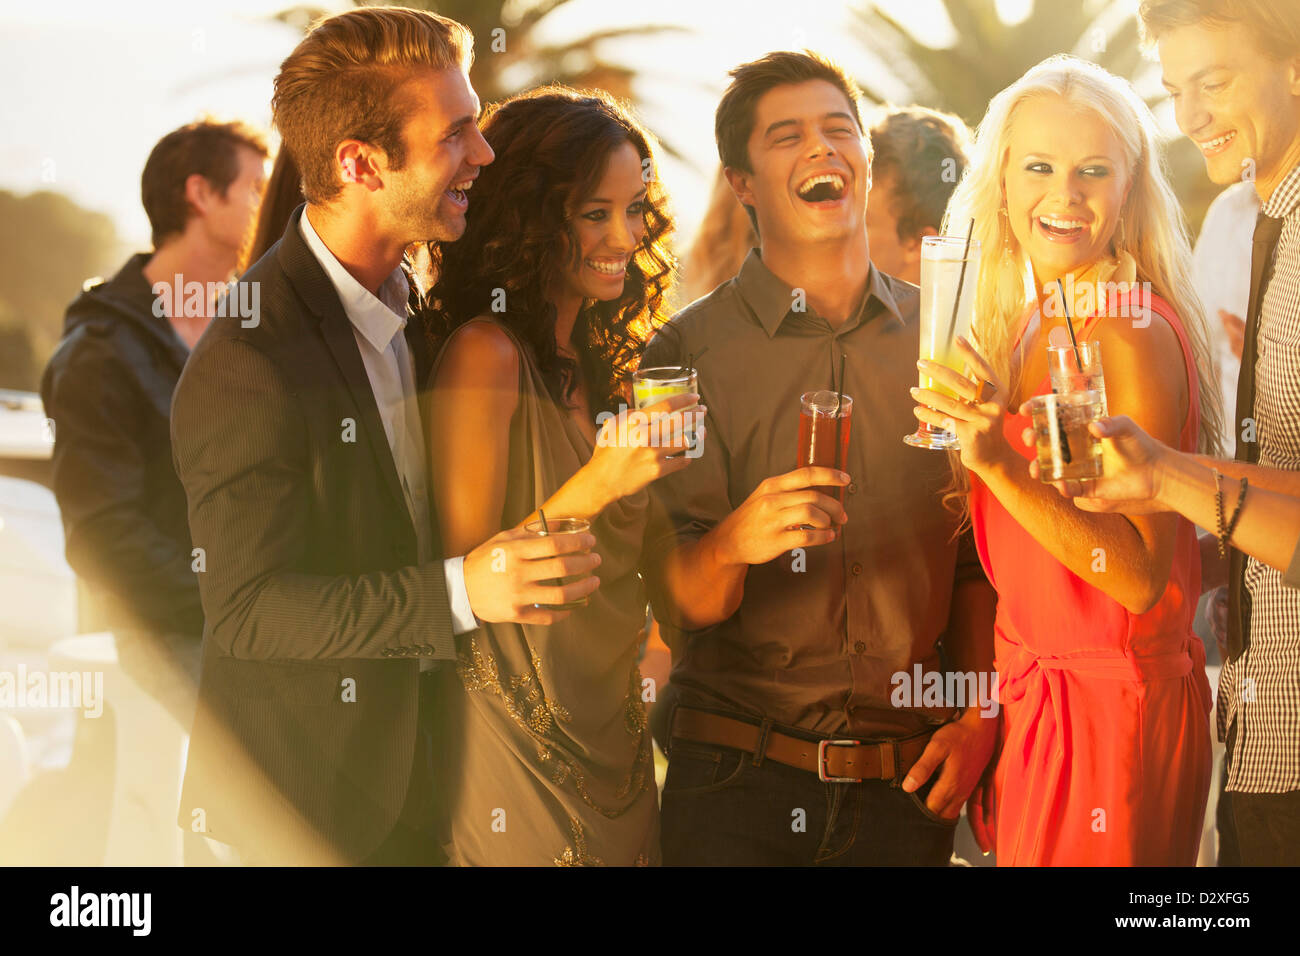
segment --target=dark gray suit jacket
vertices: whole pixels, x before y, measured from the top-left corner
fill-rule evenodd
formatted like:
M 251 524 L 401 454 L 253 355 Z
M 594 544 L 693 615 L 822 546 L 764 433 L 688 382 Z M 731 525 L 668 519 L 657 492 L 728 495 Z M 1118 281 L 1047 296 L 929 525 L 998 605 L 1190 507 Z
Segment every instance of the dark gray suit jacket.
M 237 846 L 255 847 L 259 859 L 286 862 L 355 862 L 370 853 L 392 831 L 407 791 L 416 748 L 418 657 L 446 656 L 455 646 L 442 560 L 418 566 L 416 538 L 377 408 L 350 324 L 333 287 L 298 231 L 299 207 L 280 240 L 240 281 L 259 284 L 260 310 L 256 327 L 244 328 L 240 318 L 215 318 L 192 352 L 173 397 L 171 427 L 175 464 L 187 495 L 191 535 L 207 566 L 198 575 L 205 619 L 203 671 L 179 818 L 180 825 Z M 420 383 L 428 376 L 428 351 L 413 321 L 407 328 Z

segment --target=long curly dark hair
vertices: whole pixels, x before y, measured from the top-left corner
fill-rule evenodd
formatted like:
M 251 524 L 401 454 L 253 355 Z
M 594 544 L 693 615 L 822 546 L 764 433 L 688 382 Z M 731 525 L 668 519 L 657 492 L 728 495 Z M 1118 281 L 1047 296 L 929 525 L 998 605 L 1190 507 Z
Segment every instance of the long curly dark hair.
M 558 353 L 555 336 L 556 308 L 546 295 L 559 276 L 582 256 L 570 212 L 597 188 L 613 151 L 630 142 L 643 159 L 643 168 L 654 171 L 653 137 L 608 93 L 547 86 L 490 106 L 479 124 L 497 158 L 482 169 L 471 194 L 466 233 L 458 241 L 429 247 L 436 280 L 428 294 L 420 297 L 416 311 L 435 351 L 457 327 L 480 315 L 491 315 L 509 327 L 532 352 L 553 399 L 568 408 L 577 385 L 578 362 Z M 676 266 L 666 240 L 674 227 L 664 188 L 655 177 L 646 182 L 645 236 L 628 262 L 623 295 L 611 301 L 584 300 L 572 334 L 591 411 L 614 410 L 627 399 L 631 376 L 650 335 L 663 321 L 661 312 Z

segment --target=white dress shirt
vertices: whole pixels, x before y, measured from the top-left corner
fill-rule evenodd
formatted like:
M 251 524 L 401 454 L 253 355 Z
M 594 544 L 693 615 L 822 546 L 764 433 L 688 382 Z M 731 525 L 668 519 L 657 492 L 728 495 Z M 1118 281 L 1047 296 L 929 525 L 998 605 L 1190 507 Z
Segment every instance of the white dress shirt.
M 305 210 L 300 221 L 300 233 L 333 285 L 348 318 L 371 387 L 417 535 L 418 560 L 422 564 L 432 559 L 430 504 L 423 433 L 419 416 L 413 364 L 404 336 L 409 285 L 400 266 L 391 273 L 379 289 L 379 298 L 367 290 L 343 267 L 316 233 Z M 455 634 L 461 634 L 479 627 L 471 609 L 464 578 L 463 556 L 443 560 Z M 421 670 L 432 667 L 432 661 L 421 660 Z
M 1248 307 L 1253 233 L 1260 204 L 1253 182 L 1241 182 L 1229 187 L 1218 195 L 1207 211 L 1193 254 L 1193 281 L 1204 308 L 1208 331 L 1219 375 L 1224 425 L 1225 455 L 1231 455 L 1236 446 L 1238 426 L 1234 422 L 1240 359 L 1234 354 L 1218 313 L 1221 308 L 1245 320 Z

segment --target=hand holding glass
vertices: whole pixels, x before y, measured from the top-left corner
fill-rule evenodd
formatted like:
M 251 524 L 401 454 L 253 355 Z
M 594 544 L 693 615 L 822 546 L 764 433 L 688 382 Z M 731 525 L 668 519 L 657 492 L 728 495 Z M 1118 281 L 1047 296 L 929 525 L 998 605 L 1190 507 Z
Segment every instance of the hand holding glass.
M 590 531 L 590 523 L 586 519 L 561 517 L 559 518 L 548 518 L 544 526 L 541 520 L 528 523 L 525 527 L 526 531 L 540 537 L 562 534 L 584 533 Z M 570 610 L 588 605 L 588 598 L 584 596 L 574 601 L 558 605 L 536 604 L 536 608 L 548 610 Z M 587 576 L 585 573 L 568 577 L 545 580 L 537 583 L 546 586 L 563 586 L 577 581 Z
M 957 336 L 969 338 L 979 277 L 980 243 L 965 238 L 949 236 L 929 236 L 922 239 L 920 298 L 920 357 L 960 371 L 964 366 L 956 345 Z M 922 422 L 916 432 L 903 438 L 905 442 L 916 447 L 943 450 L 960 448 L 954 432 Z M 959 398 L 950 388 L 928 375 L 920 373 L 919 387 Z
M 681 394 L 699 394 L 697 370 L 692 367 L 669 366 L 638 369 L 633 375 L 633 396 L 635 410 L 642 410 L 666 398 Z M 695 416 L 687 415 L 683 427 L 689 449 L 694 449 L 695 431 Z

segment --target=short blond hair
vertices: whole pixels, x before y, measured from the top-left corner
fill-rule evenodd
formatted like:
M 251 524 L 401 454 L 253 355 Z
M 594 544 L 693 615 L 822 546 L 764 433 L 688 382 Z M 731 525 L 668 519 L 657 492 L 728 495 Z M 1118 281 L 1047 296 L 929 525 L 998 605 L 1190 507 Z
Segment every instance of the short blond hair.
M 344 139 L 355 139 L 383 149 L 396 169 L 406 160 L 402 130 L 410 115 L 410 105 L 397 91 L 418 70 L 469 69 L 473 59 L 472 32 L 459 22 L 425 11 L 396 7 L 366 7 L 321 19 L 282 64 L 274 83 L 272 103 L 274 122 L 290 155 L 301 171 L 303 196 L 314 204 L 329 202 L 343 187 L 334 162 L 335 148 Z

